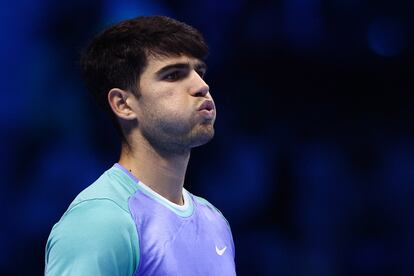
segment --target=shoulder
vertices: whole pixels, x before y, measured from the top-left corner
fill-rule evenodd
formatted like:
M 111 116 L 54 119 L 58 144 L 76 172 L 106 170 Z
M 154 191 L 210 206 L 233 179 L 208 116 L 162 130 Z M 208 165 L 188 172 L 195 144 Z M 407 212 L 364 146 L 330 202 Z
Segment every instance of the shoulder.
M 104 198 L 92 198 L 75 203 L 77 204 L 72 204 L 62 217 L 58 223 L 53 227 L 52 232 L 57 231 L 67 232 L 69 230 L 73 231 L 79 229 L 81 229 L 87 233 L 91 232 L 95 232 L 99 229 L 99 234 L 104 235 L 111 231 L 122 231 L 133 226 L 133 221 L 129 213 L 116 202 L 110 199 Z M 120 226 L 126 226 L 124 227 L 118 227 Z
M 204 198 L 198 196 L 192 195 L 193 198 L 196 203 L 203 211 L 204 215 L 212 217 L 210 219 L 220 220 L 219 227 L 219 229 L 221 229 L 230 242 L 233 254 L 233 258 L 234 256 L 235 248 L 232 233 L 230 224 L 228 221 L 219 209 L 214 206 L 214 205 Z
M 84 202 L 91 200 L 104 199 L 108 199 L 112 201 L 125 211 L 127 212 L 129 211 L 128 204 L 128 200 L 130 196 L 136 192 L 137 186 L 135 182 L 119 168 L 115 166 L 113 166 L 102 174 L 97 180 L 78 194 L 69 207 L 69 209 L 78 204 Z
M 53 228 L 48 240 L 46 247 L 46 262 L 48 275 L 79 274 L 110 275 L 120 275 L 120 270 L 122 267 L 126 274 L 134 272 L 138 259 L 138 239 L 134 223 L 129 213 L 114 202 L 108 199 L 91 199 L 82 201 L 72 205 L 57 224 Z
M 206 208 L 211 212 L 212 212 L 220 217 L 225 221 L 229 228 L 230 228 L 230 224 L 229 223 L 221 211 L 217 208 L 211 203 L 209 201 L 202 197 L 191 194 L 197 204 Z
M 212 204 L 209 201 L 202 197 L 191 194 L 195 201 L 199 204 L 203 206 L 205 206 L 214 211 L 217 212 L 222 215 L 221 211 Z

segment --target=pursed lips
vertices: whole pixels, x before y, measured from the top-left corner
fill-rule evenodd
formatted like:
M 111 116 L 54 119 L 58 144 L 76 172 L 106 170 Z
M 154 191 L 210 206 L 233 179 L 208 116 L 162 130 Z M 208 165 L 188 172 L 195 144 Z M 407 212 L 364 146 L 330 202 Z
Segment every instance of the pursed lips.
M 198 112 L 204 117 L 209 120 L 213 120 L 215 117 L 215 106 L 213 101 L 209 100 L 205 100 L 200 106 L 198 109 Z
M 210 111 L 215 109 L 214 102 L 210 100 L 205 100 L 200 106 L 198 109 L 198 111 L 205 110 Z

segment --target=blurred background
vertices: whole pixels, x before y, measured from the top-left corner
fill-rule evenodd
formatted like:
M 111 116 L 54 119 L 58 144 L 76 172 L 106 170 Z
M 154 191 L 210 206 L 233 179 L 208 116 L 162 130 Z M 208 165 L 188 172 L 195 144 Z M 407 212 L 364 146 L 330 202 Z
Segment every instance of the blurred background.
M 140 15 L 161 14 L 171 16 L 196 27 L 203 32 L 210 46 L 208 81 L 218 109 L 215 139 L 207 145 L 193 150 L 185 186 L 195 194 L 205 197 L 222 211 L 231 224 L 236 245 L 237 275 L 414 275 L 414 105 L 412 68 L 414 53 L 414 1 L 358 0 L 281 0 L 277 1 L 217 0 L 199 1 L 139 0 L 3 1 L 0 5 L 1 34 L 0 53 L 2 102 L 0 112 L 0 164 L 2 171 L 0 190 L 0 209 L 4 214 L 0 229 L 0 275 L 42 275 L 44 267 L 44 248 L 50 231 L 76 195 L 116 162 L 119 154 L 118 139 L 109 119 L 105 117 L 84 88 L 78 69 L 79 53 L 90 38 L 109 24 Z

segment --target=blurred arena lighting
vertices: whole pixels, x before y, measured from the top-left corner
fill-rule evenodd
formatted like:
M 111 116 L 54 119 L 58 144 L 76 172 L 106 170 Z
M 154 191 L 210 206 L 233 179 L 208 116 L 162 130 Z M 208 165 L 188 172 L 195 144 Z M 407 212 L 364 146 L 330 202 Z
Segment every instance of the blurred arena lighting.
M 168 9 L 166 9 L 160 1 L 148 1 L 144 0 L 140 1 L 124 0 L 105 0 L 103 7 L 103 16 L 102 20 L 104 25 L 111 24 L 123 20 L 145 15 L 154 15 L 158 14 L 169 15 Z
M 283 26 L 286 37 L 289 43 L 292 46 L 301 50 L 311 50 L 318 49 L 321 43 L 323 36 L 323 26 L 321 10 L 321 0 L 285 0 L 283 3 Z
M 372 51 L 378 55 L 385 57 L 390 57 L 395 56 L 401 53 L 403 49 L 407 47 L 407 31 L 403 23 L 399 20 L 395 18 L 387 17 L 379 17 L 371 21 L 368 30 L 368 40 L 369 46 Z
M 264 141 L 258 141 L 246 139 L 240 139 L 226 145 L 227 150 L 226 155 L 221 158 L 222 166 L 226 170 L 216 170 L 206 168 L 198 181 L 201 185 L 203 192 L 202 194 L 217 206 L 228 217 L 235 223 L 239 222 L 258 211 L 263 205 L 270 194 L 271 187 L 265 179 L 269 179 L 269 161 L 270 155 L 269 148 Z M 222 195 L 229 195 L 224 197 Z
M 258 47 L 269 47 L 275 43 L 280 42 L 280 38 L 281 26 L 280 22 L 281 18 L 281 12 L 279 8 L 274 5 L 266 6 L 262 8 L 251 11 L 251 15 L 248 20 L 248 24 L 246 32 L 248 38 L 251 43 Z

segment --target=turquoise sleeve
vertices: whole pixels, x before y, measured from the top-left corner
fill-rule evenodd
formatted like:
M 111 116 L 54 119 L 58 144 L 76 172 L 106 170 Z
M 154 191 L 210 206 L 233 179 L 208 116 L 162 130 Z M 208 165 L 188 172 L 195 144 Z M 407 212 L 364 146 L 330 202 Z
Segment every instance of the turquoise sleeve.
M 60 275 L 95 275 L 100 276 L 106 275 L 116 276 L 133 275 L 139 262 L 139 241 L 135 225 L 129 213 L 110 200 L 106 199 L 93 199 L 79 203 L 67 211 L 62 218 L 53 228 L 48 240 L 46 247 L 46 262 L 45 275 L 49 276 Z

